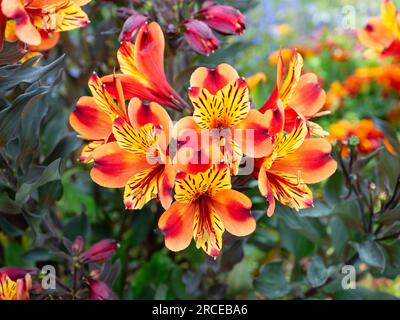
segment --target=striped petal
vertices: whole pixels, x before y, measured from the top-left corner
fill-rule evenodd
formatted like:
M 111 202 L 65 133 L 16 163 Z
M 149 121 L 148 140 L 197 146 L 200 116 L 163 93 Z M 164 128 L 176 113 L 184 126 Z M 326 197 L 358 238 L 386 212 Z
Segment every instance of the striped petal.
M 163 231 L 165 239 L 165 244 L 167 248 L 173 251 L 179 251 L 184 249 L 188 247 L 190 243 L 193 236 L 193 226 L 195 210 L 195 205 L 191 203 L 174 202 L 169 208 L 168 210 L 163 213 L 158 222 L 159 228 Z
M 158 188 L 158 197 L 160 201 L 162 206 L 165 210 L 169 208 L 171 204 L 173 199 L 172 194 L 172 190 L 174 186 L 175 182 L 176 171 L 173 165 L 169 164 L 166 164 L 164 170 L 163 176 L 162 177 L 159 181 Z
M 127 209 L 142 209 L 145 204 L 151 200 L 157 198 L 159 191 L 159 184 L 163 177 L 164 167 L 163 165 L 154 165 L 143 171 L 137 173 L 130 178 L 127 183 L 125 187 L 124 196 L 124 203 Z
M 120 109 L 106 88 L 106 87 L 102 81 L 95 72 L 88 81 L 89 88 L 97 104 L 111 119 L 115 119 L 117 116 L 124 117 L 125 115 L 124 111 Z
M 238 74 L 234 68 L 228 64 L 219 64 L 215 69 L 211 69 L 203 67 L 197 68 L 192 74 L 190 80 L 190 86 L 193 87 L 205 88 L 212 94 L 216 94 L 219 90 L 223 88 L 231 82 L 239 78 Z
M 114 136 L 117 141 L 118 145 L 123 149 L 133 154 L 147 156 L 150 152 L 155 151 L 153 145 L 155 145 L 158 139 L 155 129 L 153 124 L 147 124 L 143 126 L 138 130 L 136 130 L 127 122 L 123 118 L 119 118 L 114 121 L 113 128 L 113 132 Z
M 197 124 L 202 128 L 216 128 L 221 126 L 226 128 L 235 126 L 245 119 L 250 109 L 249 92 L 245 80 L 240 78 L 230 83 L 214 95 L 210 93 L 207 89 L 203 88 L 194 87 L 189 90 L 189 96 L 194 107 L 194 112 L 193 116 Z
M 224 226 L 229 233 L 238 236 L 245 236 L 252 233 L 256 227 L 255 219 L 252 217 L 250 209 L 252 204 L 250 199 L 240 192 L 233 190 L 222 190 L 217 192 L 212 199 L 212 206 L 221 218 Z
M 109 116 L 105 113 L 98 107 L 94 98 L 84 96 L 79 99 L 75 108 L 75 109 L 71 114 L 69 120 L 70 124 L 74 130 L 78 132 L 83 138 L 90 140 L 95 140 L 106 139 L 111 133 L 112 126 L 112 122 Z
M 279 88 L 279 95 L 284 104 L 284 106 L 292 96 L 295 90 L 300 78 L 303 65 L 303 60 L 300 54 L 296 52 L 293 56 L 289 66 L 287 75 L 283 83 Z
M 216 257 L 219 253 L 222 247 L 222 236 L 225 229 L 224 225 L 220 217 L 212 206 L 208 199 L 204 198 L 200 198 L 196 203 L 196 207 L 195 211 L 193 229 L 193 235 L 197 248 L 202 248 L 209 256 Z
M 63 0 L 47 6 L 41 8 L 41 17 L 35 20 L 35 24 L 37 28 L 59 32 L 67 31 L 78 28 L 85 27 L 89 22 L 88 16 L 86 14 L 80 7 L 77 3 L 71 0 Z
M 91 171 L 91 178 L 97 183 L 102 186 L 110 188 L 115 188 L 124 187 L 130 178 L 135 174 L 149 168 L 150 166 L 145 156 L 141 155 L 136 155 L 121 149 L 117 142 L 110 142 L 95 149 L 92 154 L 94 165 Z
M 296 210 L 312 207 L 313 203 L 313 197 L 311 191 L 301 178 L 297 175 L 291 174 L 284 172 L 272 170 L 267 170 L 267 178 L 270 184 L 271 190 L 274 196 L 282 205 L 290 207 Z
M 337 165 L 336 161 L 332 159 L 330 155 L 331 149 L 331 145 L 326 139 L 306 139 L 300 147 L 293 153 L 289 154 L 285 157 L 273 163 L 271 170 L 279 171 L 294 175 L 299 175 L 305 183 L 317 183 L 329 177 L 336 171 Z
M 205 194 L 212 197 L 216 192 L 231 188 L 229 168 L 223 165 L 213 165 L 209 170 L 195 174 L 186 174 L 176 179 L 175 192 L 175 199 L 180 202 L 194 202 L 200 195 Z
M 105 143 L 105 140 L 94 140 L 85 145 L 82 149 L 79 159 L 80 162 L 85 163 L 89 163 L 93 161 L 92 154 L 95 149 L 99 147 Z
M 276 142 L 276 146 L 274 147 L 274 151 L 276 154 L 276 159 L 283 158 L 299 149 L 308 134 L 308 130 L 305 122 L 302 119 L 298 118 L 296 124 L 292 131 L 288 134 L 284 135 L 280 135 Z

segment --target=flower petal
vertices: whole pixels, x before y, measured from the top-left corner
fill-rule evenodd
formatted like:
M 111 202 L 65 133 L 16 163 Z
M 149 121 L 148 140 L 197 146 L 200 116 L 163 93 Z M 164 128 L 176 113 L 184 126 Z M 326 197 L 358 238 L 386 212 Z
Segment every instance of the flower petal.
M 219 64 L 215 69 L 211 69 L 204 67 L 200 67 L 195 70 L 192 74 L 190 80 L 190 86 L 193 87 L 205 88 L 212 94 L 214 94 L 221 89 L 227 85 L 231 82 L 239 78 L 238 74 L 234 68 L 228 64 Z
M 296 151 L 273 163 L 271 170 L 280 171 L 296 175 L 300 175 L 301 179 L 306 183 L 314 183 L 319 182 L 329 177 L 336 171 L 337 165 L 336 161 L 332 159 L 330 155 L 331 149 L 331 145 L 326 139 L 306 139 L 300 147 Z
M 151 200 L 157 198 L 159 191 L 159 182 L 162 178 L 164 169 L 164 165 L 153 165 L 147 169 L 136 173 L 129 179 L 125 187 L 124 196 L 124 203 L 127 209 L 142 209 L 145 204 Z
M 237 126 L 236 125 L 235 131 L 238 129 L 242 130 L 242 149 L 245 154 L 249 156 L 254 158 L 258 157 L 262 157 L 266 155 L 271 152 L 272 148 L 272 142 L 270 138 L 269 131 L 269 123 L 267 119 L 263 114 L 256 110 L 252 109 L 249 112 L 246 118 Z
M 268 218 L 272 216 L 275 210 L 275 205 L 276 207 L 274 195 L 272 191 L 271 185 L 268 179 L 267 174 L 265 168 L 261 167 L 258 176 L 258 185 L 260 192 L 266 199 L 268 203 L 267 214 Z
M 221 219 L 227 231 L 232 234 L 238 236 L 245 236 L 250 234 L 256 229 L 256 223 L 254 218 L 252 217 L 250 209 L 252 204 L 250 199 L 240 192 L 233 190 L 222 190 L 217 192 L 212 199 L 212 205 Z
M 179 251 L 184 249 L 188 247 L 190 243 L 193 236 L 193 225 L 195 210 L 195 206 L 190 203 L 188 204 L 186 203 L 175 202 L 163 213 L 158 222 L 158 227 L 163 231 L 165 239 L 165 244 L 167 248 L 173 251 Z
M 326 94 L 319 84 L 318 79 L 316 75 L 312 73 L 308 73 L 301 76 L 295 89 L 292 95 L 287 102 L 288 105 L 297 111 L 297 112 L 306 117 L 311 117 L 317 113 L 324 105 L 326 100 Z
M 97 107 L 95 100 L 91 97 L 84 96 L 79 99 L 76 106 L 74 111 L 71 114 L 69 120 L 70 124 L 74 130 L 78 132 L 84 138 L 90 140 L 98 140 L 107 138 L 111 134 L 112 122 L 109 116 Z
M 91 178 L 97 183 L 102 186 L 110 188 L 117 188 L 125 186 L 128 180 L 136 173 L 145 170 L 150 166 L 145 156 L 141 155 L 136 155 L 132 153 L 122 150 L 119 146 L 117 142 L 111 142 L 95 149 L 92 155 L 94 161 L 94 165 L 91 171 Z
M 275 198 L 283 205 L 288 206 L 297 210 L 305 208 L 310 208 L 313 204 L 313 196 L 311 191 L 301 178 L 296 175 L 291 174 L 279 171 L 271 170 L 267 170 L 267 178 L 270 184 L 272 192 Z

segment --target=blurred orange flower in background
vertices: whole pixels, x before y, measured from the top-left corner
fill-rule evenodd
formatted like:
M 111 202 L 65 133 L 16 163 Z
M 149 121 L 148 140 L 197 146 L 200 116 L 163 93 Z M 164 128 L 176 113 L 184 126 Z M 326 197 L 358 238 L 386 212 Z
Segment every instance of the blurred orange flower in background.
M 400 56 L 400 25 L 398 19 L 398 11 L 394 4 L 391 0 L 382 0 L 381 5 L 381 13 L 379 17 L 373 17 L 369 19 L 366 26 L 358 31 L 358 37 L 361 43 L 368 48 L 364 54 L 368 57 L 380 56 L 384 57 L 393 56 L 399 58 Z
M 348 120 L 341 120 L 335 123 L 331 124 L 329 130 L 330 134 L 328 138 L 331 141 L 340 141 L 342 144 L 342 149 L 341 151 L 343 156 L 347 156 L 349 153 L 349 139 L 354 136 L 358 138 L 359 142 L 357 146 L 360 153 L 367 155 L 378 149 L 383 143 L 388 150 L 394 154 L 396 154 L 396 152 L 382 132 L 376 127 L 371 119 L 364 119 L 357 122 L 353 122 Z

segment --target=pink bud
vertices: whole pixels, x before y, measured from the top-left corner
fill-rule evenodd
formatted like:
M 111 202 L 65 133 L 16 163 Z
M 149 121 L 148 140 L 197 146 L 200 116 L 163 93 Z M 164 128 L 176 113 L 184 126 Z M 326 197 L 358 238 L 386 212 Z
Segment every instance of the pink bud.
M 235 34 L 241 34 L 245 29 L 245 24 L 244 20 L 245 16 L 237 9 L 233 7 L 225 5 L 218 5 L 210 1 L 206 1 L 203 5 L 201 9 L 196 16 L 201 20 L 208 24 L 212 29 L 222 34 L 228 35 Z
M 93 245 L 87 250 L 82 254 L 80 258 L 81 262 L 103 262 L 111 258 L 115 251 L 118 247 L 118 244 L 113 240 L 101 240 Z
M 184 37 L 187 42 L 193 50 L 201 54 L 208 55 L 212 53 L 219 48 L 218 40 L 208 25 L 201 21 L 197 20 L 189 20 L 184 23 L 185 29 Z
M 116 296 L 109 286 L 105 283 L 101 281 L 91 279 L 89 280 L 88 281 L 88 285 L 91 299 L 94 300 L 115 300 Z
M 141 14 L 136 12 L 133 9 L 129 17 L 127 17 L 126 21 L 125 21 L 120 34 L 119 39 L 121 41 L 129 41 L 134 40 L 135 36 L 137 32 L 140 28 L 142 26 L 147 22 L 148 18 L 147 16 Z
M 71 249 L 73 254 L 76 255 L 80 254 L 83 251 L 84 247 L 84 241 L 82 237 L 80 236 L 79 236 L 73 241 Z

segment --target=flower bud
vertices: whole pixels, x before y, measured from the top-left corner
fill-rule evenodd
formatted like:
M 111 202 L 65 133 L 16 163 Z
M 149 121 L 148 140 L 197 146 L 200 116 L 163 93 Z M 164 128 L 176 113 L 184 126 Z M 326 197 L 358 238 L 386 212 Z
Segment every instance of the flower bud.
M 111 258 L 115 251 L 118 247 L 118 244 L 113 240 L 101 240 L 93 245 L 87 250 L 82 254 L 80 258 L 81 262 L 103 262 Z
M 89 280 L 88 281 L 88 286 L 91 300 L 115 300 L 116 298 L 115 294 L 107 284 L 101 281 L 91 279 Z
M 80 236 L 78 236 L 74 241 L 71 248 L 73 255 L 77 255 L 81 253 L 83 251 L 84 247 L 84 241 L 82 237 Z
M 191 48 L 195 51 L 199 53 L 204 55 L 208 55 L 214 52 L 219 46 L 218 40 L 210 28 L 207 24 L 201 21 L 197 20 L 189 20 L 184 23 L 185 29 L 184 35 L 185 39 Z
M 148 17 L 137 12 L 133 10 L 130 11 L 132 11 L 130 16 L 126 19 L 122 28 L 119 38 L 120 41 L 129 41 L 134 40 L 135 36 L 136 36 L 137 32 L 140 28 L 142 26 L 147 22 L 148 18 Z
M 211 1 L 206 1 L 197 15 L 198 18 L 206 23 L 214 30 L 222 34 L 229 35 L 235 34 L 240 35 L 245 29 L 245 24 L 244 20 L 245 16 L 237 9 L 233 7 L 225 5 L 218 5 Z

